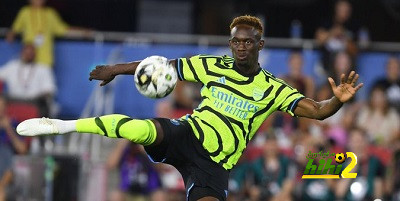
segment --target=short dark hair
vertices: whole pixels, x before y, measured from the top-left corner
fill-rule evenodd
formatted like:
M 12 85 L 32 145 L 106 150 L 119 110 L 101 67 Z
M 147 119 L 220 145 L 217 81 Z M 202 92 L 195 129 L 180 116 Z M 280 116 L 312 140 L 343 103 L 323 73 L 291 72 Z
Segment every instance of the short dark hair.
M 293 49 L 288 56 L 288 60 L 289 60 L 293 58 L 293 56 L 298 55 L 301 57 L 303 57 L 303 52 L 302 54 L 301 50 L 295 49 Z
M 389 101 L 386 93 L 386 89 L 383 85 L 379 84 L 377 84 L 373 85 L 370 89 L 369 94 L 368 106 L 371 110 L 372 108 L 372 94 L 373 92 L 379 90 L 377 91 L 381 91 L 385 94 L 384 96 L 386 103 L 385 107 L 384 108 L 384 115 L 385 115 L 389 112 L 390 108 Z
M 240 16 L 233 19 L 230 25 L 230 30 L 232 31 L 233 28 L 237 25 L 246 25 L 254 27 L 259 32 L 262 37 L 263 33 L 263 29 L 261 21 L 258 17 L 247 15 L 243 15 L 245 16 Z
M 350 128 L 348 133 L 349 137 L 355 134 L 352 133 L 354 132 L 358 132 L 363 138 L 367 138 L 368 139 L 367 131 L 364 129 L 360 127 L 356 126 Z

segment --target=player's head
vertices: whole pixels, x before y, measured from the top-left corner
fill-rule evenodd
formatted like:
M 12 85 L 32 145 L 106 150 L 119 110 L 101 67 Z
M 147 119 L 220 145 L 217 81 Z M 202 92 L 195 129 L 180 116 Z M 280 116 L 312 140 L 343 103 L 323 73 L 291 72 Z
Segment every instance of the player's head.
M 40 7 L 44 6 L 45 2 L 45 0 L 30 0 L 30 4 L 35 7 Z
M 386 73 L 387 77 L 390 81 L 394 81 L 398 80 L 398 79 L 400 75 L 400 61 L 397 57 L 393 56 L 389 58 L 386 65 Z
M 26 63 L 30 63 L 34 61 L 36 53 L 35 55 L 35 47 L 31 44 L 27 44 L 25 45 L 24 45 L 21 53 L 21 57 L 22 61 Z
M 351 16 L 352 8 L 350 2 L 346 0 L 338 0 L 335 6 L 335 21 L 339 23 L 345 23 Z
M 348 74 L 351 70 L 351 64 L 352 62 L 349 54 L 345 52 L 340 52 L 338 53 L 337 53 L 334 59 L 334 68 L 335 76 L 338 77 L 342 74 Z
M 264 40 L 261 39 L 263 34 L 263 30 L 261 22 L 259 18 L 252 16 L 244 15 L 246 16 L 241 16 L 234 18 L 230 26 L 231 36 L 229 43 L 234 58 L 237 63 L 241 65 L 252 65 L 257 64 L 258 60 L 259 51 L 263 48 L 264 44 Z
M 276 133 L 266 133 L 264 134 L 265 138 L 264 151 L 263 149 L 264 156 L 274 156 L 278 154 L 279 154 L 279 148 L 277 138 L 275 134 Z
M 369 143 L 368 141 L 368 137 L 366 133 L 363 129 L 355 127 L 356 128 L 352 128 L 349 133 L 348 144 L 350 151 L 354 152 L 357 155 L 359 155 L 366 151 L 367 148 Z
M 386 115 L 390 108 L 386 91 L 384 87 L 380 85 L 375 85 L 377 86 L 373 86 L 369 93 L 370 93 L 369 96 L 370 97 L 369 102 L 369 106 L 371 110 L 383 112 L 385 116 Z
M 298 75 L 302 74 L 303 62 L 303 58 L 302 54 L 298 51 L 294 51 L 290 54 L 288 62 L 290 72 L 293 74 Z

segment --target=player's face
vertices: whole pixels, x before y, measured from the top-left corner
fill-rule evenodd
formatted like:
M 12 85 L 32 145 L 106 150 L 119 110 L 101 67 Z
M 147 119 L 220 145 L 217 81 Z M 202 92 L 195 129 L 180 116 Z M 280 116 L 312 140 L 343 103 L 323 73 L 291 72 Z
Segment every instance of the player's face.
M 35 50 L 33 45 L 25 45 L 22 51 L 21 56 L 22 60 L 27 63 L 32 63 L 35 58 Z
M 337 5 L 336 6 L 336 20 L 341 23 L 343 23 L 347 21 L 350 18 L 351 14 L 351 6 L 348 2 L 342 1 L 340 3 L 339 1 Z
M 393 58 L 389 58 L 387 65 L 387 70 L 386 68 L 387 74 L 387 76 L 389 79 L 394 81 L 397 80 L 400 74 L 400 62 L 397 58 L 391 57 Z
M 335 70 L 337 75 L 346 74 L 350 72 L 351 63 L 349 55 L 346 53 L 342 52 L 338 54 L 337 54 L 335 58 L 334 65 Z
M 263 147 L 264 147 L 264 153 L 266 156 L 277 155 L 279 151 L 279 148 L 276 140 L 274 139 L 267 139 Z
M 297 74 L 295 75 L 301 74 L 302 69 L 303 65 L 303 63 L 302 56 L 300 54 L 294 53 L 296 54 L 292 54 L 289 61 L 289 65 L 290 69 L 292 72 L 292 73 Z
M 363 152 L 365 149 L 367 145 L 367 143 L 361 132 L 362 131 L 354 130 L 350 132 L 351 133 L 349 141 L 349 147 L 351 147 L 351 151 L 355 152 L 356 154 L 357 155 Z
M 30 0 L 31 5 L 35 7 L 42 7 L 44 5 L 45 1 L 46 0 Z
M 384 110 L 385 107 L 387 107 L 387 97 L 385 91 L 382 90 L 384 89 L 376 88 L 372 91 L 371 96 L 371 106 L 374 108 L 378 110 Z
M 231 51 L 236 62 L 240 65 L 254 65 L 258 63 L 258 58 L 259 52 L 263 47 L 264 41 L 260 39 L 260 35 L 257 30 L 250 26 L 242 25 L 238 25 L 232 29 L 231 35 L 231 39 L 229 41 Z

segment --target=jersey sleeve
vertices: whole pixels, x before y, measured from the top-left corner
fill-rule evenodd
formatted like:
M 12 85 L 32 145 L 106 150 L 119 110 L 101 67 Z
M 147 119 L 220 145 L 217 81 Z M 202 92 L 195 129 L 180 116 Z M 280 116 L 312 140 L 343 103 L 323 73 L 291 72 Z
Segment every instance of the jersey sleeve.
M 176 69 L 178 74 L 178 78 L 182 81 L 184 80 L 194 82 L 202 82 L 204 83 L 206 75 L 205 65 L 204 67 L 203 62 L 199 55 L 188 58 L 180 58 L 176 59 Z
M 291 115 L 291 116 L 295 116 L 294 111 L 296 108 L 299 101 L 304 98 L 304 95 L 299 92 L 298 91 L 298 90 L 292 87 L 283 81 L 284 80 L 276 79 L 279 81 L 280 85 L 277 91 L 276 104 L 278 112 L 279 111 L 285 112 Z
M 67 32 L 69 27 L 68 24 L 65 23 L 56 11 L 50 8 L 48 8 L 49 10 L 49 19 L 51 20 L 52 26 L 52 30 L 55 34 L 59 36 L 63 35 Z

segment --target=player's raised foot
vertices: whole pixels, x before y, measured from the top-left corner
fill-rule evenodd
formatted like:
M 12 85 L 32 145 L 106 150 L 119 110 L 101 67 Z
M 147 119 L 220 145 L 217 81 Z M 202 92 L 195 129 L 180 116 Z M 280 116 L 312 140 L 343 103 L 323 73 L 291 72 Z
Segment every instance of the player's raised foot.
M 63 120 L 44 118 L 45 117 L 41 118 L 35 118 L 26 120 L 22 122 L 18 125 L 16 130 L 19 135 L 28 136 L 48 135 L 57 134 L 61 134 L 63 133 L 59 133 L 59 130 L 57 126 L 57 121 L 62 121 Z

